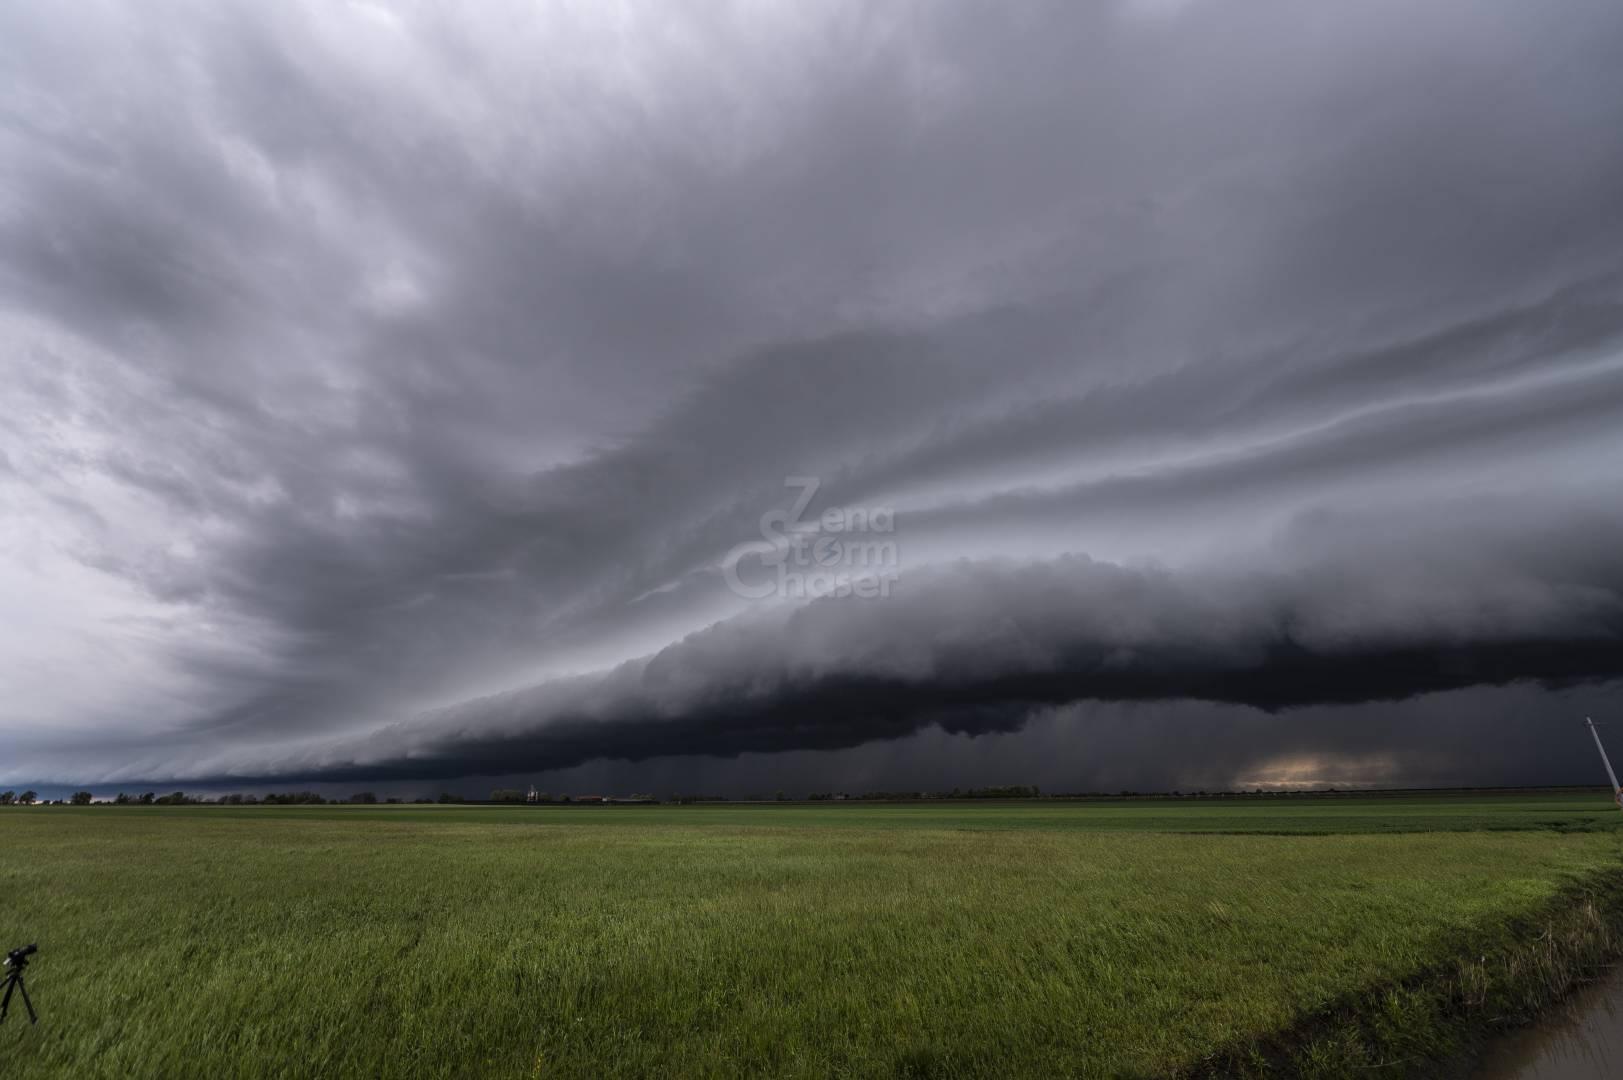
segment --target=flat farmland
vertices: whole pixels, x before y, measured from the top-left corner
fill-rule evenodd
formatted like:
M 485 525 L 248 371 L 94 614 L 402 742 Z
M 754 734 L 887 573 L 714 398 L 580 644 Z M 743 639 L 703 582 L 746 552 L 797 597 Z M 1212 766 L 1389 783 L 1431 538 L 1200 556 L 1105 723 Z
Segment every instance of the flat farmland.
M 1328 1075 L 1428 1075 L 1467 1052 L 1484 1029 L 1526 1015 L 1616 950 L 1612 901 L 1623 865 L 1623 817 L 1602 793 L 1400 798 L 614 807 L 7 807 L 0 811 L 0 945 L 40 942 L 28 983 L 43 1021 L 29 1028 L 17 1001 L 0 1037 L 6 1076 L 655 1076 L 746 1077 Z

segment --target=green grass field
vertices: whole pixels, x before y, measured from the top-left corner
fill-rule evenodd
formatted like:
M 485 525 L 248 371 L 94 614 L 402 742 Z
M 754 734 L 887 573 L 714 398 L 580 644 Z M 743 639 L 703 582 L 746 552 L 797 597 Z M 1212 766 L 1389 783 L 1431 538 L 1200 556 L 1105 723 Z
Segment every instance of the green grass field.
M 984 804 L 540 808 L 430 807 L 41 807 L 0 809 L 0 943 L 41 943 L 28 979 L 43 1022 L 28 1028 L 17 1002 L 0 1035 L 0 1070 L 6 1077 L 551 1076 L 1161 1076 L 1185 1073 L 1357 1001 L 1380 1001 L 1390 1038 L 1425 1053 L 1431 976 L 1519 946 L 1583 887 L 1615 880 L 1623 864 L 1623 818 L 1603 794 L 1390 799 Z M 1294 1068 L 1334 1075 L 1380 1075 L 1332 1040 L 1301 1050 Z

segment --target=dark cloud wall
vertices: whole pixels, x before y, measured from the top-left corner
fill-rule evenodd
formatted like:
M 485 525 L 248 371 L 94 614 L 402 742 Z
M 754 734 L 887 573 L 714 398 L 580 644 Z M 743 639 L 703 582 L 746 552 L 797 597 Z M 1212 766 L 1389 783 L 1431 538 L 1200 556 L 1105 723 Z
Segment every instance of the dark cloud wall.
M 565 770 L 465 780 L 401 783 L 400 791 L 433 793 L 450 785 L 482 798 L 494 787 L 533 782 L 546 792 L 724 793 L 765 796 L 832 791 L 931 791 L 1001 784 L 1036 784 L 1049 793 L 1324 788 L 1355 789 L 1405 783 L 1426 787 L 1604 784 L 1605 776 L 1580 718 L 1616 700 L 1616 686 L 1555 692 L 1525 687 L 1446 692 L 1389 704 L 1376 711 L 1360 707 L 1317 707 L 1281 714 L 1203 703 L 1081 704 L 1032 712 L 1018 731 L 971 734 L 928 727 L 917 734 L 852 750 L 745 754 L 736 759 L 681 757 L 634 764 L 604 759 Z M 353 785 L 330 788 L 348 795 Z
M 1283 730 L 1306 759 L 1324 707 L 1389 733 L 1389 779 L 1455 776 L 1408 755 L 1445 722 L 1383 726 L 1388 710 L 1480 692 L 1556 717 L 1617 680 L 1617 462 L 1623 459 L 1623 72 L 1623 17 L 1612 3 L 1044 3 L 1005 13 L 959 3 L 740 10 L 662 5 L 608 12 L 515 2 L 455 14 L 417 4 L 192 4 L 147 7 L 14 5 L 0 19 L 0 772 L 0 782 L 444 780 L 502 770 L 693 769 L 724 787 L 741 754 L 858 776 L 901 746 L 939 746 L 954 776 L 991 744 L 1044 746 L 1034 715 L 1206 716 L 1232 739 L 1236 776 Z M 726 554 L 794 503 L 793 476 L 819 479 L 808 515 L 855 506 L 894 512 L 897 591 L 883 600 L 747 601 L 725 586 Z M 1124 749 L 1122 775 L 1183 777 L 1175 751 L 1146 773 Z M 1470 768 L 1508 777 L 1520 758 L 1506 750 Z M 1267 717 L 1266 741 L 1236 718 Z

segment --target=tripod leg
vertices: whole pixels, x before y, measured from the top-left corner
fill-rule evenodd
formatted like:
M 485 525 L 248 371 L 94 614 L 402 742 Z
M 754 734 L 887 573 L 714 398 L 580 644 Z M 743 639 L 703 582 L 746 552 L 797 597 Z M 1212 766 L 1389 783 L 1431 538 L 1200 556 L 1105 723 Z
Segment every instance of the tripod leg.
M 14 975 L 7 978 L 4 998 L 0 1000 L 0 1022 L 5 1019 L 9 1009 L 9 1003 L 11 999 L 13 991 L 17 981 Z
M 32 1005 L 25 984 L 19 976 L 16 983 L 22 993 L 22 997 L 30 1019 L 30 1024 L 37 1025 L 38 1018 Z

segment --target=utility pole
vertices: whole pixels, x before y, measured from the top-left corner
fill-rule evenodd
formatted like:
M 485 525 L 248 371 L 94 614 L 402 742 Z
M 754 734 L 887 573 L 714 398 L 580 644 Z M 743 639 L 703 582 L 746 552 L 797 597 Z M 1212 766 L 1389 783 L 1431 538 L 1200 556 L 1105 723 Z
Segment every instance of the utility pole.
M 1598 732 L 1592 718 L 1586 717 L 1586 723 L 1594 740 L 1611 783 L 1614 794 L 1614 799 L 1618 802 L 1620 809 L 1623 809 L 1623 788 L 1620 788 L 1614 771 L 1599 737 Z

